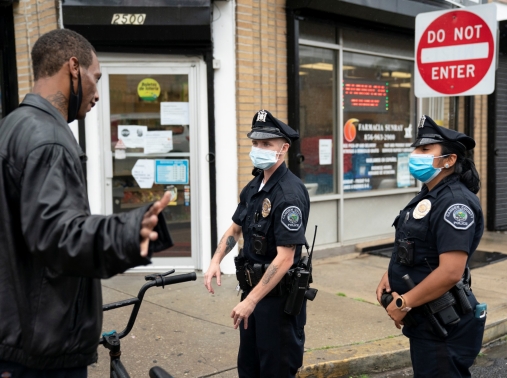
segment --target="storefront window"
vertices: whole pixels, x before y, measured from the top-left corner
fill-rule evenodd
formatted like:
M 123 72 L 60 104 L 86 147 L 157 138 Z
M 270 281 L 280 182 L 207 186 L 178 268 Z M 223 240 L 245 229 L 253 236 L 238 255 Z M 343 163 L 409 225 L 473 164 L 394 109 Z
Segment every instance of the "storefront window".
M 415 186 L 415 181 L 408 171 L 408 155 L 413 150 L 410 146 L 414 138 L 414 125 L 413 62 L 406 60 L 395 59 L 358 53 L 344 52 L 343 57 L 342 107 L 343 115 L 343 191 L 354 191 L 378 189 L 390 189 Z
M 343 47 L 358 50 L 368 51 L 367 52 L 393 55 L 406 57 L 413 60 L 414 52 L 414 42 L 413 35 L 405 35 L 395 34 L 391 32 L 372 30 L 356 29 L 342 28 L 341 32 L 343 43 Z
M 301 165 L 301 177 L 311 195 L 323 194 L 336 192 L 335 188 L 336 182 L 336 150 L 335 139 L 334 116 L 336 108 L 335 85 L 336 80 L 337 64 L 336 51 L 306 46 L 300 46 L 300 124 L 301 152 L 305 159 Z
M 300 167 L 301 178 L 307 187 L 311 196 L 349 192 L 380 190 L 415 187 L 416 183 L 409 173 L 408 162 L 416 132 L 416 103 L 413 88 L 413 37 L 394 34 L 390 32 L 336 27 L 331 25 L 301 21 L 299 25 L 300 35 L 299 58 L 300 152 L 305 158 Z M 436 99 L 428 107 L 443 120 L 446 106 Z M 328 43 L 325 49 L 320 42 Z
M 337 31 L 335 27 L 331 25 L 325 24 L 319 24 L 306 22 L 302 22 L 298 25 L 300 25 L 299 38 L 304 39 L 322 42 L 331 43 L 337 43 Z
M 113 213 L 123 212 L 157 201 L 167 189 L 173 193 L 173 200 L 164 212 L 175 245 L 169 250 L 158 254 L 157 257 L 185 257 L 191 255 L 190 150 L 189 135 L 189 108 L 188 75 L 142 75 L 110 74 L 109 79 L 109 90 L 111 134 L 110 147 L 113 154 Z

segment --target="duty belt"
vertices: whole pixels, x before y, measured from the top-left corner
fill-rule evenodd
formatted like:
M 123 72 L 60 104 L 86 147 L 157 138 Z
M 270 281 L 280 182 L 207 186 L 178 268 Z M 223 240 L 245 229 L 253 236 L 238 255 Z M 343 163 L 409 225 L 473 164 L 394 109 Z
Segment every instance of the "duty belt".
M 236 276 L 239 282 L 239 288 L 244 292 L 248 293 L 261 281 L 263 276 L 270 264 L 252 264 L 242 257 L 235 257 L 236 272 Z M 290 282 L 290 276 L 289 271 L 270 292 L 267 296 L 281 296 L 288 292 L 288 286 Z

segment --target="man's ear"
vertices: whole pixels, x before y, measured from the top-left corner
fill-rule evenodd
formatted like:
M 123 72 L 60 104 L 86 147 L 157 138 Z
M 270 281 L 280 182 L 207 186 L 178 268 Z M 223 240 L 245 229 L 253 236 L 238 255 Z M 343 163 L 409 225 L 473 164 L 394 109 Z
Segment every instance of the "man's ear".
M 77 58 L 75 57 L 71 57 L 68 62 L 69 64 L 69 71 L 73 78 L 77 80 L 78 79 L 79 67 L 79 62 Z

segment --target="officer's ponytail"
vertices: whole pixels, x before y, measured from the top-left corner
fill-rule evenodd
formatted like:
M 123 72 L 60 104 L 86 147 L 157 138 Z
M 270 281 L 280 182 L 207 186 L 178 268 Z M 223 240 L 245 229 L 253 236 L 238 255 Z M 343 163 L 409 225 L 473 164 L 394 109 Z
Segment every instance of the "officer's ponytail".
M 454 143 L 444 142 L 442 145 L 442 155 L 455 154 L 457 155 L 457 160 L 454 166 L 454 173 L 460 175 L 460 180 L 469 190 L 475 194 L 479 191 L 481 186 L 480 181 L 479 175 L 475 167 L 473 160 L 465 156 L 466 151 L 458 146 Z

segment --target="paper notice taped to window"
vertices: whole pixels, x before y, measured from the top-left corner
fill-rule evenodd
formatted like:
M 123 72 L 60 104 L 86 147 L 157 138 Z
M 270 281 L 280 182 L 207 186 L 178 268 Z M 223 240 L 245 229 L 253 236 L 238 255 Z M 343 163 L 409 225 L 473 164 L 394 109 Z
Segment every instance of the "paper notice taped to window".
M 118 138 L 122 140 L 126 148 L 144 148 L 144 139 L 147 132 L 147 126 L 118 125 Z
M 320 139 L 319 142 L 319 164 L 322 165 L 331 165 L 332 163 L 332 139 Z
M 152 188 L 154 183 L 155 169 L 155 161 L 150 159 L 140 159 L 139 158 L 132 169 L 132 175 L 138 184 L 140 188 L 146 189 L 148 188 Z
M 160 102 L 160 115 L 161 125 L 189 125 L 189 102 Z
M 147 132 L 145 137 L 144 154 L 150 154 L 167 153 L 173 150 L 173 134 L 171 130 L 166 131 L 151 131 Z

